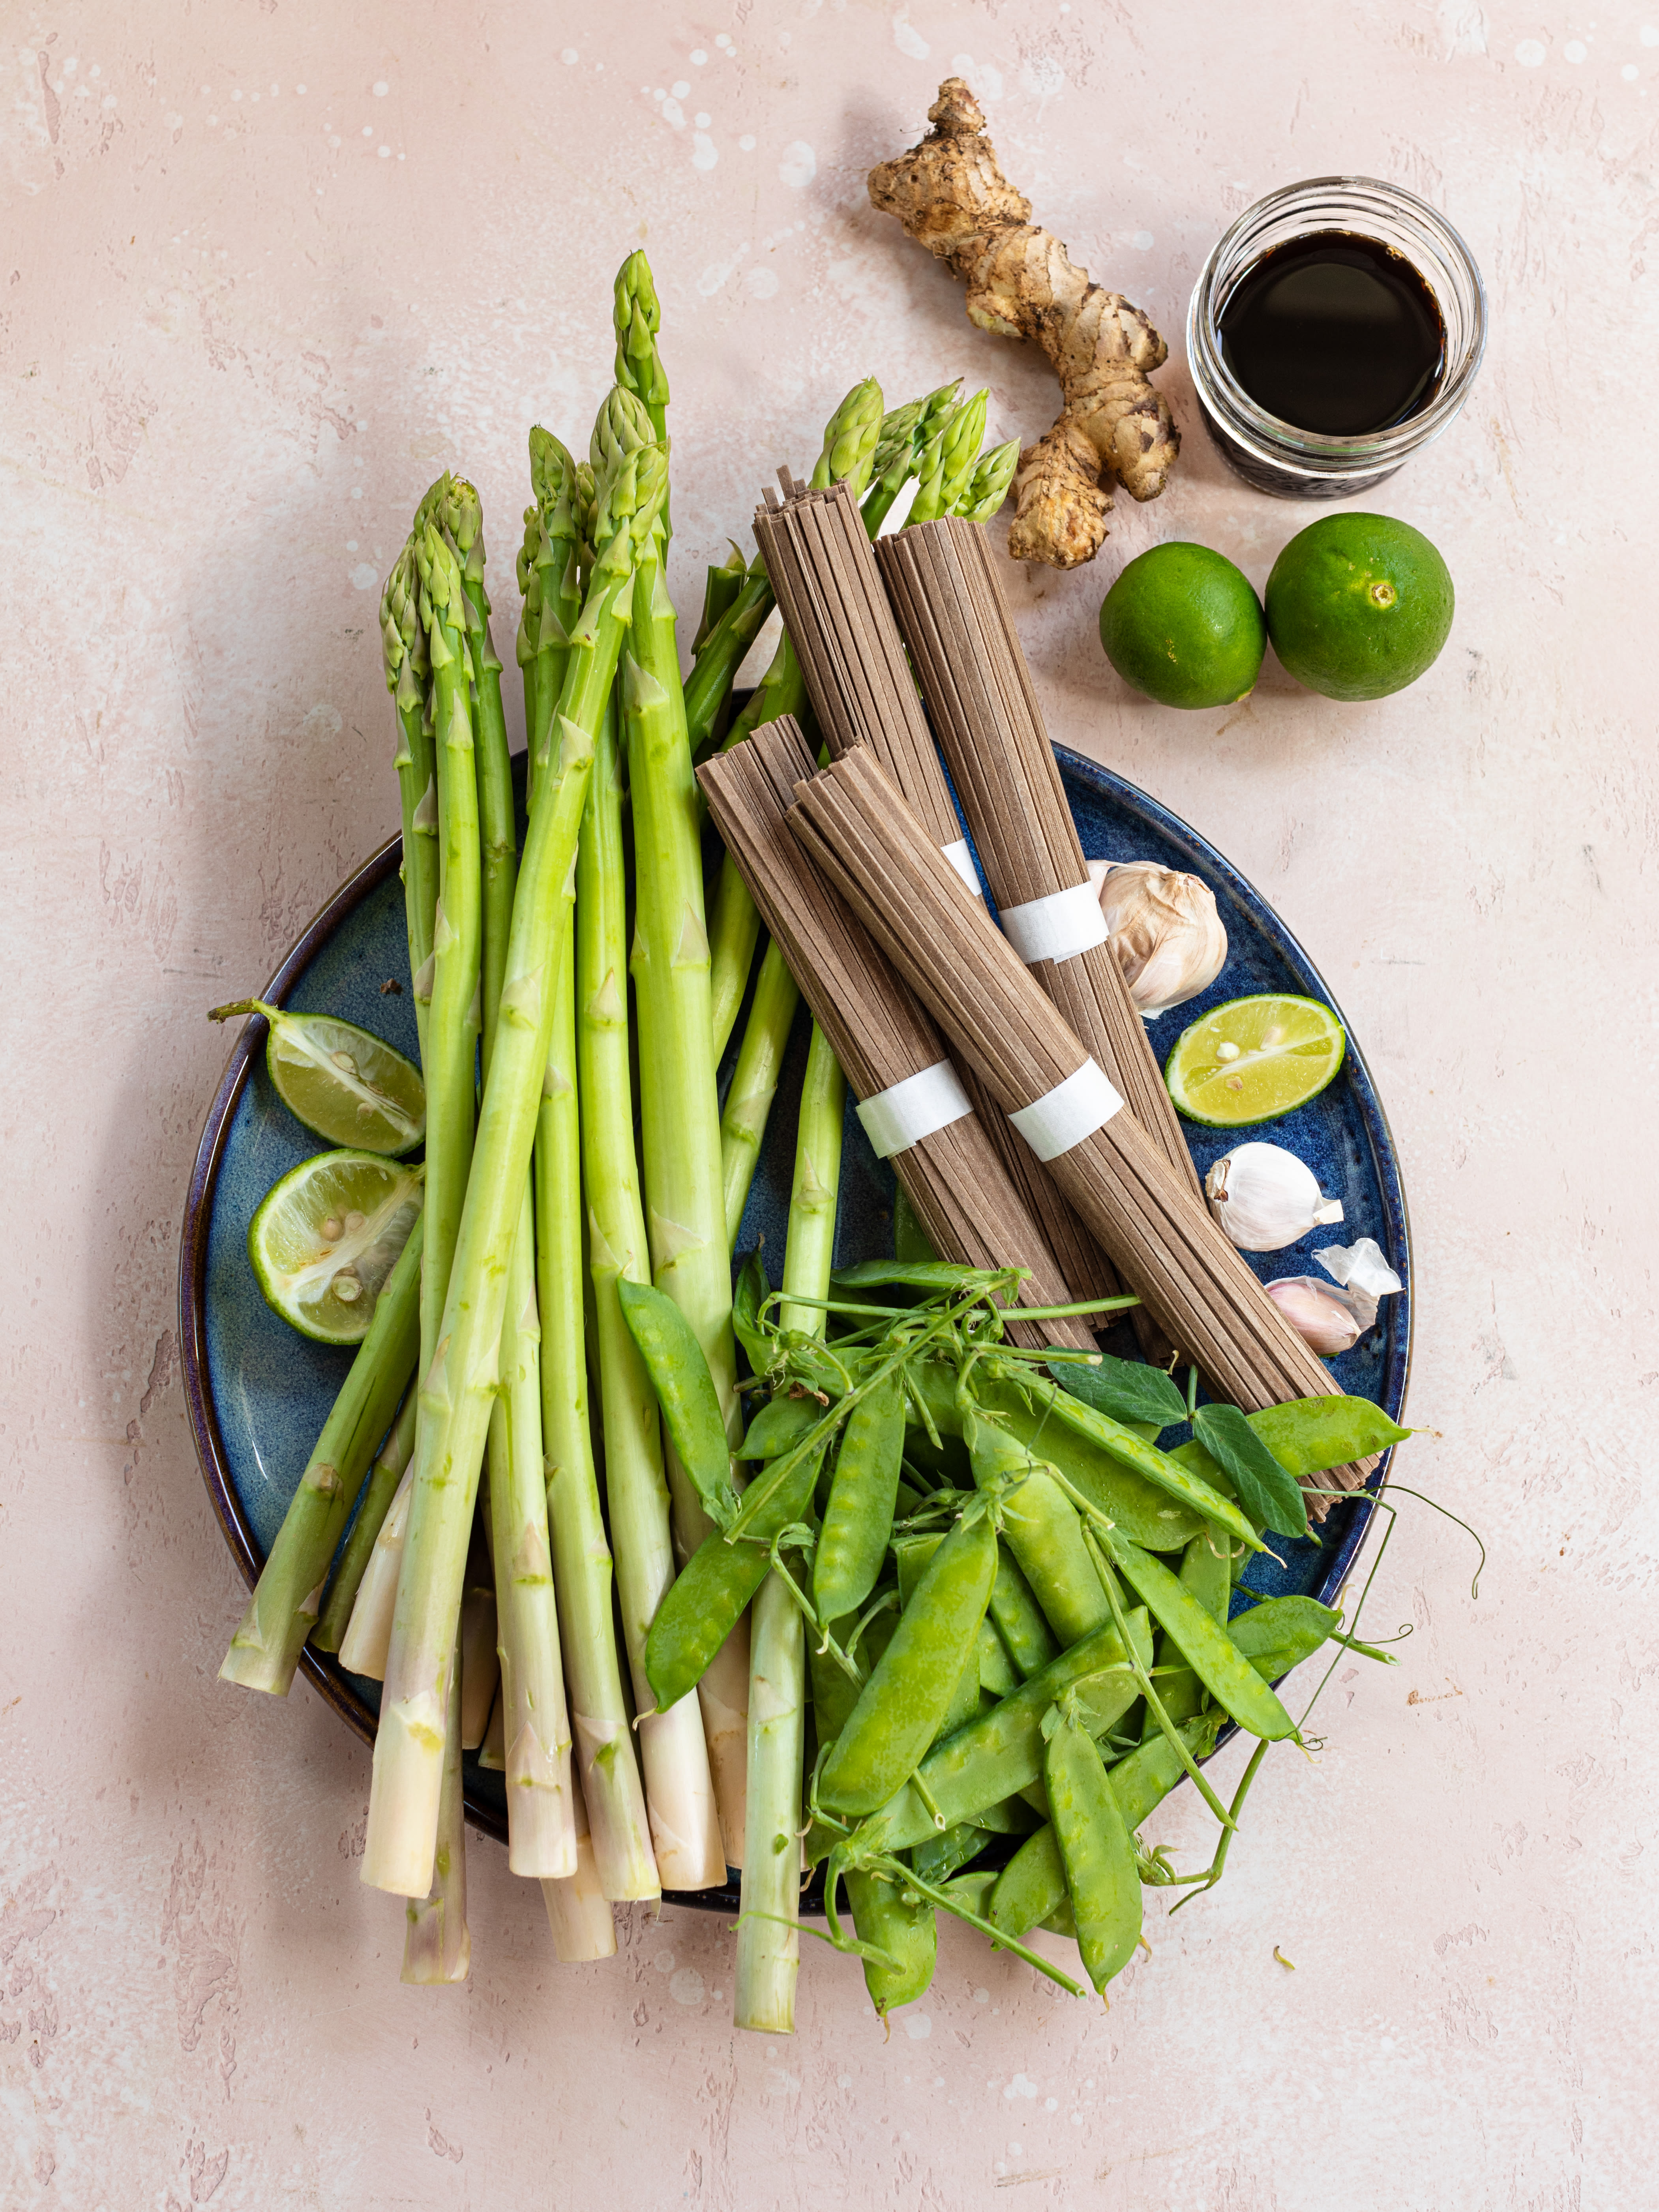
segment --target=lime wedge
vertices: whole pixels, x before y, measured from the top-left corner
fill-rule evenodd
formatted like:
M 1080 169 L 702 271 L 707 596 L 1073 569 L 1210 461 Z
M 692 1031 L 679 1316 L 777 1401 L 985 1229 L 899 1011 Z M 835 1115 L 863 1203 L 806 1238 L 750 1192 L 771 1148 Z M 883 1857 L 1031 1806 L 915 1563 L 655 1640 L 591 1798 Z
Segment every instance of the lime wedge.
M 379 1293 L 422 1210 L 424 1170 L 357 1150 L 320 1153 L 303 1161 L 276 1182 L 258 1206 L 248 1228 L 248 1251 L 262 1292 L 272 1310 L 310 1339 L 332 1344 L 360 1343 L 368 1331 Z
M 1212 1127 L 1235 1127 L 1266 1121 L 1287 1114 L 1324 1090 L 1340 1069 L 1346 1052 L 1345 1031 L 1328 1006 L 1303 997 L 1265 994 L 1225 1002 L 1187 1028 L 1165 1064 L 1165 1084 L 1178 1110 L 1190 1120 Z
M 326 1014 L 294 1012 L 257 1000 L 246 1000 L 212 1010 L 210 1018 L 220 1020 L 257 1012 L 268 1022 L 267 1068 L 279 1098 L 307 1128 L 333 1143 L 391 1157 L 405 1153 L 421 1142 L 424 1131 L 424 1089 L 419 1068 L 381 1039 L 353 1024 Z

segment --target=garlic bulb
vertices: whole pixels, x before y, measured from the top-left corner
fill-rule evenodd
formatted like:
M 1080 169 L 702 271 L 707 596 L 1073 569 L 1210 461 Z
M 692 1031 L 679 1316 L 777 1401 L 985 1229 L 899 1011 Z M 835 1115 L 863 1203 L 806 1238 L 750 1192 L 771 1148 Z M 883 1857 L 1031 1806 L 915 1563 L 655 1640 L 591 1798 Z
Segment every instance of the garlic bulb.
M 1214 1216 L 1231 1242 L 1246 1251 L 1274 1251 L 1293 1243 L 1316 1226 L 1343 1219 L 1342 1202 L 1323 1198 L 1311 1170 L 1284 1148 L 1265 1142 L 1247 1142 L 1215 1161 L 1206 1178 L 1205 1188 Z
M 1264 1285 L 1267 1294 L 1281 1310 L 1289 1323 L 1320 1358 L 1333 1358 L 1353 1346 L 1369 1324 L 1361 1320 L 1346 1293 L 1314 1278 L 1298 1277 L 1277 1279 Z
M 1211 890 L 1200 878 L 1149 862 L 1115 863 L 1092 860 L 1086 865 L 1106 921 L 1109 944 L 1137 1009 L 1147 1021 L 1197 995 L 1216 979 L 1227 958 L 1227 939 Z

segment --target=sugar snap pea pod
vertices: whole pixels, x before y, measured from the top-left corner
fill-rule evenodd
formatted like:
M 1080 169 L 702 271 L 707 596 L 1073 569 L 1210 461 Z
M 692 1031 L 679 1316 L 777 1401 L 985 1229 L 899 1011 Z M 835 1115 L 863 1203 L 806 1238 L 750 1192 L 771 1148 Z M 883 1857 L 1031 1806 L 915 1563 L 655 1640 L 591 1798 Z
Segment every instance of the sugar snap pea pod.
M 987 1917 L 1002 1931 L 1017 1937 L 1036 1926 L 1044 1925 L 1067 1899 L 1064 1868 L 1052 1826 L 1046 1823 L 1030 1835 L 1000 1875 Z M 1182 1779 L 1185 1772 L 1173 1748 L 1161 1734 L 1109 1768 L 1108 1778 L 1127 1827 L 1133 1832 Z M 1182 1726 L 1182 1741 L 1194 1759 L 1205 1759 L 1212 1749 L 1224 1717 L 1218 1711 Z
M 1230 1638 L 1269 1683 L 1282 1678 L 1320 1647 L 1340 1625 L 1340 1613 L 1306 1596 L 1285 1596 L 1265 1601 L 1227 1624 Z
M 1054 1912 L 1040 1923 L 1045 1931 L 1063 1937 L 1076 1939 L 1078 1931 L 1070 1900 L 1068 1897 L 1063 1899 Z
M 998 1539 L 988 1512 L 973 1508 L 958 1521 L 928 1564 L 884 1655 L 870 1677 L 820 1776 L 819 1800 L 832 1809 L 858 1814 L 874 1813 L 907 1780 L 937 1733 L 963 1669 L 963 1652 L 972 1650 L 995 1576 Z
M 977 1486 L 992 1492 L 1013 1481 L 1019 1486 L 1007 1496 L 1002 1510 L 1003 1536 L 1043 1613 L 1063 1646 L 1069 1646 L 1110 1619 L 1109 1607 L 1084 1541 L 1082 1526 L 1075 1507 L 1025 1447 L 998 1425 L 969 1411 L 964 1416 L 964 1432 Z
M 842 1431 L 814 1558 L 812 1598 L 820 1617 L 836 1616 L 860 1607 L 877 1583 L 890 1537 L 904 1441 L 905 1406 L 901 1370 L 896 1369 L 854 1405 Z
M 1335 1395 L 1293 1400 L 1244 1416 L 1251 1429 L 1288 1473 L 1299 1479 L 1369 1457 L 1414 1433 L 1394 1422 L 1379 1406 L 1362 1397 Z M 1233 1486 L 1201 1443 L 1192 1440 L 1167 1455 L 1197 1478 L 1217 1487 Z
M 975 1718 L 981 1710 L 981 1693 L 979 1675 L 979 1647 L 977 1633 L 971 1638 L 947 1707 L 932 1741 L 939 1742 Z
M 942 1884 L 986 1847 L 988 1832 L 974 1824 L 962 1823 L 915 1846 L 911 1860 L 919 1875 L 935 1885 Z
M 1133 1844 L 1097 1745 L 1078 1711 L 1074 1692 L 1044 1717 L 1043 1776 L 1081 1955 L 1092 1985 L 1100 1994 L 1133 1955 L 1142 1927 L 1141 1887 Z
M 775 1331 L 760 1318 L 760 1309 L 770 1291 L 758 1250 L 751 1251 L 742 1263 L 733 1290 L 732 1316 L 734 1334 L 757 1376 L 767 1374 L 776 1354 Z
M 750 1422 L 736 1456 L 743 1462 L 763 1461 L 778 1456 L 800 1441 L 822 1418 L 823 1409 L 814 1398 L 779 1395 L 763 1405 Z
M 716 1390 L 702 1349 L 687 1319 L 672 1299 L 653 1286 L 618 1278 L 617 1293 L 627 1327 L 649 1376 L 671 1440 L 703 1507 L 720 1529 L 730 1524 L 738 1502 L 731 1474 L 730 1447 Z
M 975 1370 L 975 1393 L 982 1411 L 1000 1422 L 1013 1438 L 1055 1467 L 1133 1540 L 1146 1549 L 1164 1552 L 1181 1549 L 1202 1525 L 1200 1516 L 1093 1441 L 1051 1417 L 1046 1402 L 1029 1402 L 1017 1378 L 987 1376 L 982 1364 Z M 939 1430 L 947 1455 L 962 1426 L 956 1395 L 956 1369 L 939 1363 L 916 1363 L 908 1377 L 913 1392 L 921 1399 Z M 1149 1440 L 1125 1424 L 1125 1431 L 1137 1444 Z M 1036 1377 L 1039 1391 L 1054 1387 Z
M 988 1612 L 986 1620 L 981 1623 L 978 1638 L 977 1660 L 978 1680 L 981 1688 L 996 1698 L 1011 1694 L 1018 1688 L 1021 1678 Z
M 1217 1623 L 1165 1565 L 1121 1538 L 1115 1529 L 1104 1533 L 1103 1540 L 1113 1564 L 1145 1603 L 1207 1690 L 1238 1724 L 1267 1741 L 1279 1741 L 1295 1734 L 1295 1725 L 1273 1692 L 1261 1680 L 1223 1626 Z
M 984 1918 L 998 1879 L 996 1869 L 970 1871 L 957 1875 L 943 1886 L 943 1893 L 968 1911 Z
M 1042 1817 L 1016 1795 L 981 1809 L 973 1814 L 971 1824 L 995 1834 L 1024 1837 L 1042 1823 Z
M 878 1946 L 891 1963 L 866 1959 L 863 1963 L 866 1986 L 877 2014 L 884 2018 L 893 2008 L 916 2001 L 925 1993 L 933 1978 L 937 1954 L 936 1916 L 933 1903 L 913 1893 L 902 1893 L 896 1882 L 867 1872 L 848 1872 L 843 1878 L 860 1940 Z
M 894 1545 L 898 1591 L 902 1608 L 908 1605 L 925 1570 L 944 1540 L 943 1533 L 903 1538 Z
M 1263 1548 L 1254 1528 L 1231 1500 L 1177 1460 L 1142 1438 L 1134 1429 L 1097 1410 L 1053 1383 L 1025 1376 L 1027 1391 L 1054 1423 L 1091 1443 L 1204 1519 L 1217 1522 L 1255 1551 Z M 1007 1371 L 992 1354 L 986 1363 L 992 1375 L 1008 1380 Z
M 1021 1678 L 1027 1680 L 1042 1671 L 1059 1656 L 1060 1648 L 1018 1565 L 1005 1543 L 1000 1547 L 998 1568 L 988 1610 Z
M 1225 1624 L 1231 1584 L 1231 1551 L 1206 1531 L 1192 1540 L 1183 1553 L 1179 1579 L 1213 1620 Z M 1163 1674 L 1158 1684 L 1159 1695 L 1170 1720 L 1179 1724 L 1198 1714 L 1203 1688 L 1191 1668 L 1184 1665 L 1168 1635 L 1159 1638 L 1158 1654 L 1159 1666 L 1175 1670 Z M 1157 1721 L 1149 1710 L 1142 1723 L 1143 1739 L 1163 1735 Z
M 853 1711 L 860 1686 L 821 1644 L 822 1638 L 808 1634 L 807 1644 L 809 1675 L 816 1742 L 820 1753 L 833 1744 Z M 859 1638 L 854 1656 L 867 1673 L 878 1661 L 898 1623 L 898 1608 L 895 1604 L 873 1613 Z M 841 1826 L 814 1820 L 809 1827 L 805 1846 L 807 1864 L 815 1865 L 825 1858 L 843 1835 Z M 857 1617 L 850 1616 L 828 1623 L 830 1633 L 844 1651 L 858 1627 Z
M 1075 1685 L 1086 1682 L 1085 1701 L 1092 1726 L 1103 1735 L 1135 1700 L 1138 1692 L 1115 1629 L 1107 1626 L 1075 1645 L 1009 1697 L 928 1753 L 916 1773 L 922 1790 L 909 1781 L 858 1829 L 859 1842 L 874 1850 L 894 1850 L 914 1844 L 936 1832 L 928 1800 L 950 1826 L 1018 1793 L 1041 1773 L 1041 1718 L 1060 1693 Z M 1142 1663 L 1151 1663 L 1152 1636 L 1145 1609 L 1136 1608 L 1127 1622 Z
M 660 1711 L 665 1711 L 696 1684 L 769 1571 L 769 1544 L 784 1528 L 802 1518 L 810 1504 L 817 1467 L 817 1457 L 808 1457 L 770 1503 L 757 1526 L 754 1540 L 729 1544 L 718 1528 L 706 1538 L 664 1596 L 647 1635 L 645 1670 Z

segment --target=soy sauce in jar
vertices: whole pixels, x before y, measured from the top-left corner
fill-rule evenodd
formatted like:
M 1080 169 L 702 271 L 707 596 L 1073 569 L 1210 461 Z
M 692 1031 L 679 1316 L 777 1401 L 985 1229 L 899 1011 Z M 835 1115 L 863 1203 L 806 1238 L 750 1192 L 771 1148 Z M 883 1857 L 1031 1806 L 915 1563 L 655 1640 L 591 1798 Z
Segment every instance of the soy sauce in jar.
M 1325 436 L 1363 437 L 1405 422 L 1429 404 L 1444 370 L 1446 329 L 1433 292 L 1412 261 L 1382 241 L 1348 231 L 1306 232 L 1270 250 L 1243 273 L 1230 293 L 1218 319 L 1222 357 L 1232 375 L 1256 404 L 1284 422 Z

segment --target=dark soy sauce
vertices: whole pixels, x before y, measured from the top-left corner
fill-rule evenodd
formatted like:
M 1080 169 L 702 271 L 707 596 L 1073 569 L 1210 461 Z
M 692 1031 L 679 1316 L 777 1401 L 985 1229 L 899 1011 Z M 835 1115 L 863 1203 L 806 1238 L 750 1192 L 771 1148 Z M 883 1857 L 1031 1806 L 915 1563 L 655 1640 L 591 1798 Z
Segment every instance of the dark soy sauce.
M 1269 251 L 1237 283 L 1218 317 L 1223 359 L 1239 385 L 1267 412 L 1304 430 L 1331 436 L 1363 436 L 1390 428 L 1422 410 L 1432 396 L 1444 367 L 1445 326 L 1431 289 L 1411 261 L 1379 240 L 1340 230 L 1308 233 Z

